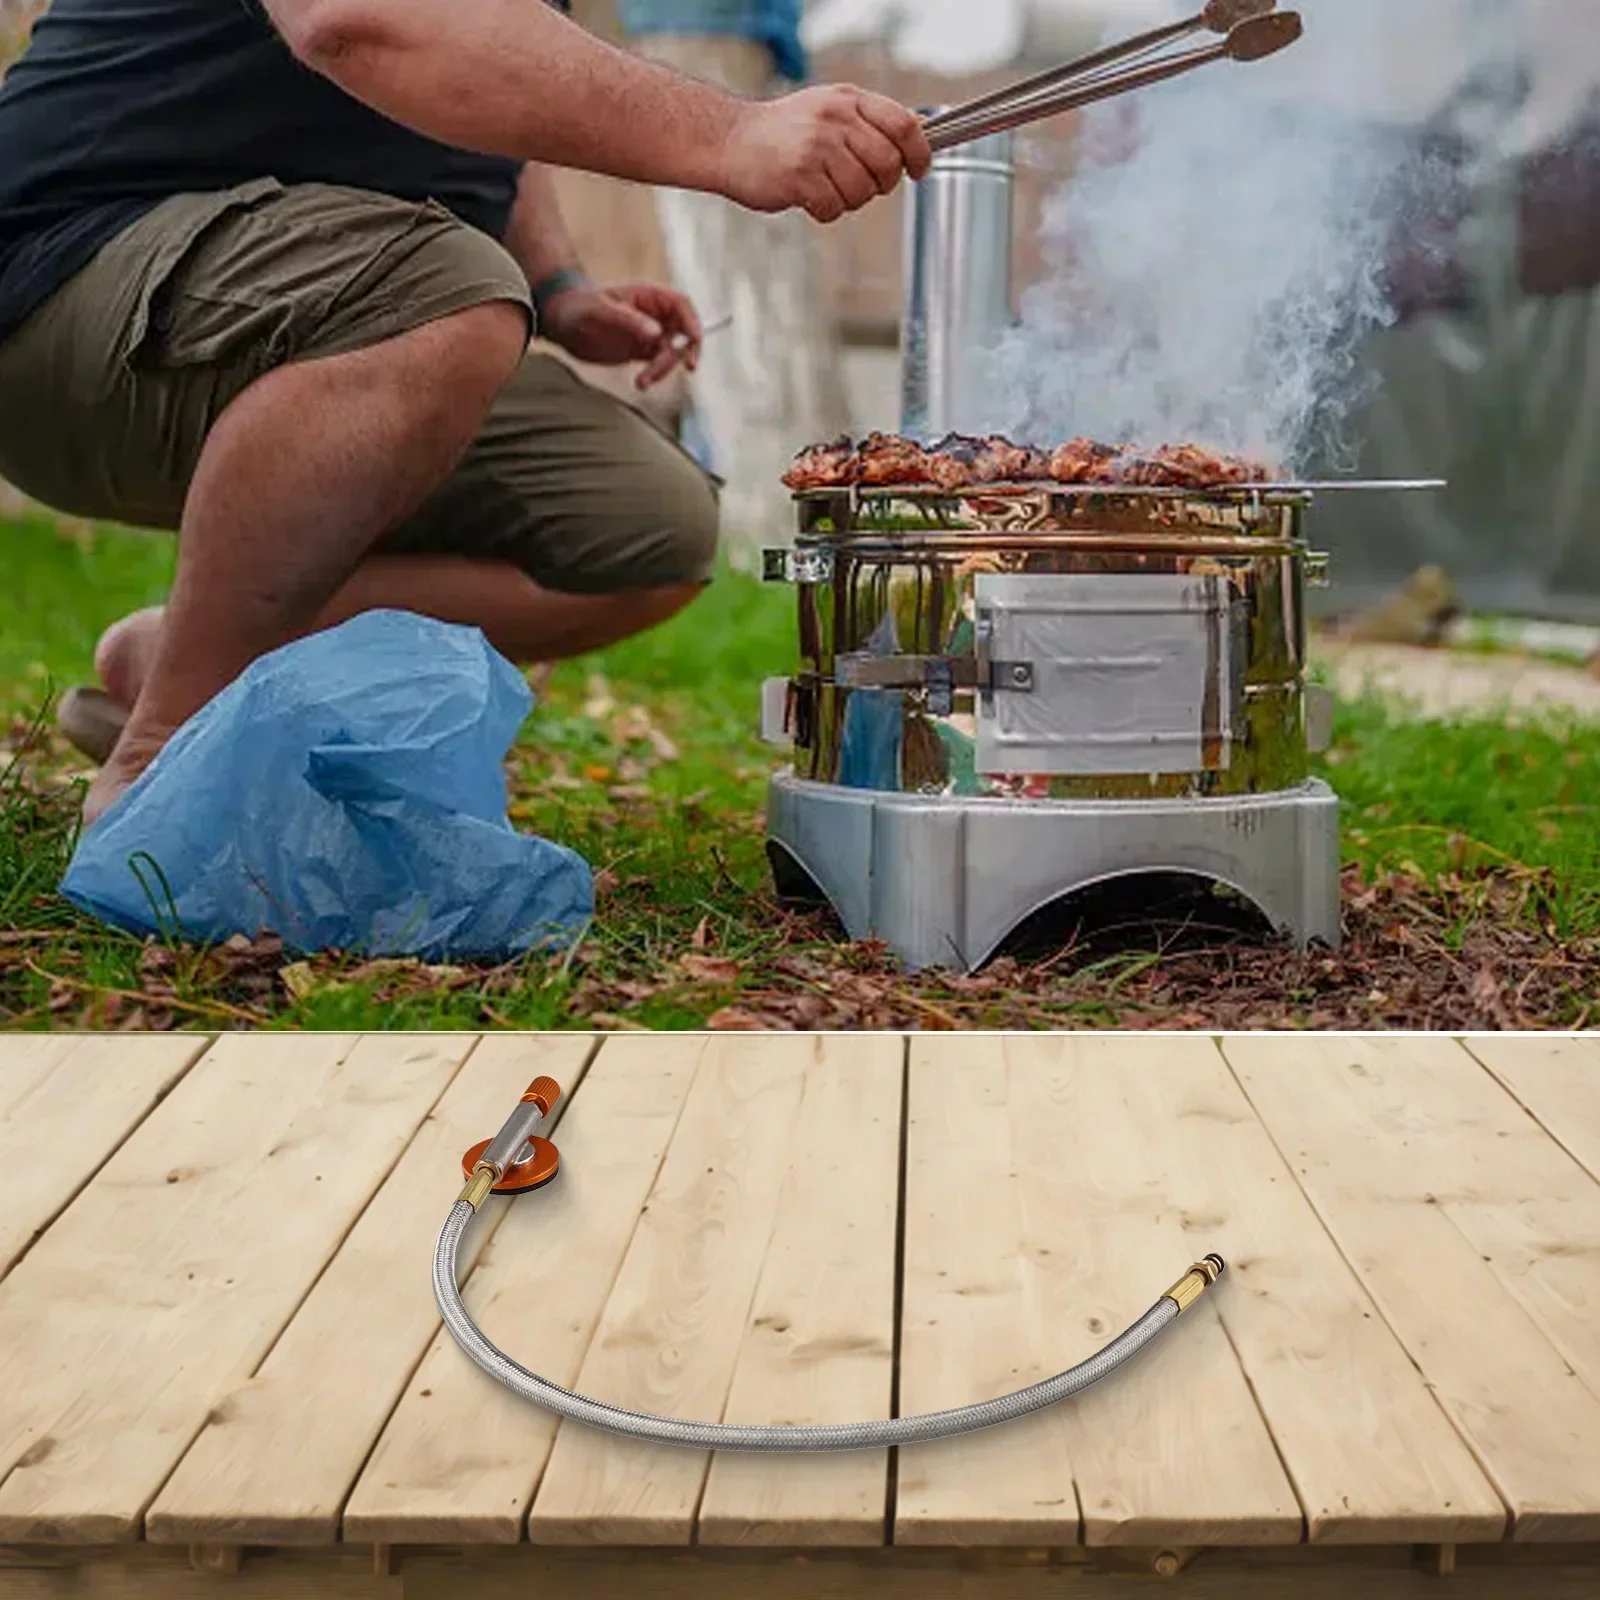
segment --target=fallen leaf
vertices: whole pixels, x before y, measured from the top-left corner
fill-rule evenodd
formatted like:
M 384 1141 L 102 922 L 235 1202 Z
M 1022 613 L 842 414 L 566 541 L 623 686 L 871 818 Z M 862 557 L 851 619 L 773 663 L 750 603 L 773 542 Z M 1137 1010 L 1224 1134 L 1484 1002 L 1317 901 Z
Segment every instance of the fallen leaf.
M 675 743 L 658 727 L 647 708 L 641 705 L 634 705 L 612 720 L 610 732 L 616 744 L 645 743 L 649 744 L 658 764 L 677 761 L 680 753 Z
M 691 936 L 690 944 L 694 950 L 703 951 L 711 947 L 713 935 L 709 917 L 702 917 Z
M 679 967 L 693 982 L 722 985 L 735 983 L 742 976 L 743 968 L 741 963 L 732 959 L 690 954 L 680 958 Z
M 753 1012 L 742 1007 L 730 1006 L 717 1011 L 708 1019 L 707 1026 L 714 1031 L 769 1032 L 769 1024 Z
M 316 972 L 311 963 L 304 961 L 299 961 L 281 968 L 279 975 L 285 990 L 293 1000 L 299 1002 L 304 1000 L 320 986 Z
M 601 721 L 611 716 L 616 708 L 616 702 L 605 677 L 599 673 L 589 676 L 583 715 L 593 721 Z

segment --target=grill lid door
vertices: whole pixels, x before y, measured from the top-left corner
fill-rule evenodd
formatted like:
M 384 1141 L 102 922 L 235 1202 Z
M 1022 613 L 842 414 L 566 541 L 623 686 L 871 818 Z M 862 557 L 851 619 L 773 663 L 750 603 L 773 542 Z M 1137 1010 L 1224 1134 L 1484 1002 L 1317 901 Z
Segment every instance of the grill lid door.
M 1000 776 L 1158 776 L 1227 769 L 1242 695 L 1243 653 L 1235 637 L 1232 586 L 1221 575 L 1119 574 L 1075 576 L 982 575 L 974 580 L 979 682 L 990 685 L 978 697 L 977 760 L 979 773 Z

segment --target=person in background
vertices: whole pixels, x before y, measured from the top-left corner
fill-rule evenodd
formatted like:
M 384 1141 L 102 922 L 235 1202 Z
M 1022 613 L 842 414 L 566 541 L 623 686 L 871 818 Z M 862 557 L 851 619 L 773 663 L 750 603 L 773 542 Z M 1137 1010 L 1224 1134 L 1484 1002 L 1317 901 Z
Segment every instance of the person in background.
M 802 36 L 802 0 L 618 0 L 617 9 L 622 28 L 630 35 L 741 38 L 762 46 L 771 54 L 773 68 L 779 77 L 795 84 L 805 80 L 808 67 Z
M 587 363 L 640 365 L 641 387 L 699 356 L 700 321 L 686 298 L 657 284 L 598 287 L 583 276 L 553 197 L 550 164 L 720 195 L 759 213 L 800 209 L 828 223 L 923 174 L 932 157 L 916 115 L 891 101 L 844 86 L 816 87 L 757 104 L 611 47 L 573 24 L 560 4 L 459 0 L 448 11 L 413 0 L 55 0 L 0 94 L 0 477 L 65 512 L 179 532 L 178 566 L 168 604 L 111 627 L 96 653 L 104 690 L 63 705 L 68 733 L 105 760 L 85 803 L 91 825 L 152 761 L 177 728 L 264 652 L 371 608 L 398 608 L 475 626 L 515 661 L 549 661 L 601 647 L 678 612 L 709 578 L 718 528 L 714 485 L 667 437 L 550 358 L 527 354 L 534 331 Z

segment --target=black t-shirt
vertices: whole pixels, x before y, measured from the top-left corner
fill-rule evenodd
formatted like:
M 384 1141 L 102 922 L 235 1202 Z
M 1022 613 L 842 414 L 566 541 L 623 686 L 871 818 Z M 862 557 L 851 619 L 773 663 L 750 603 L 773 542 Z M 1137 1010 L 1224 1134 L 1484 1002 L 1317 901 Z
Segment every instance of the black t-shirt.
M 514 161 L 456 150 L 408 130 L 357 101 L 295 59 L 256 0 L 56 0 L 36 25 L 27 51 L 0 83 L 0 339 L 12 330 L 132 221 L 175 193 L 217 191 L 263 177 L 361 188 L 409 200 L 435 199 L 473 226 L 500 239 L 506 231 L 520 170 Z M 449 5 L 442 5 L 438 24 L 449 28 Z

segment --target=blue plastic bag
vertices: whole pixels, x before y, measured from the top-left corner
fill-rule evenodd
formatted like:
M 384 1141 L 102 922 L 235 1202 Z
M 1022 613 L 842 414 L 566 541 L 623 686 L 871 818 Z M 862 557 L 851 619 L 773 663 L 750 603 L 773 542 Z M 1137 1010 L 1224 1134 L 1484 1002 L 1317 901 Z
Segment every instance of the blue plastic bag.
M 593 885 L 588 865 L 571 850 L 515 832 L 508 819 L 503 759 L 534 702 L 524 679 L 477 631 L 404 613 L 373 612 L 264 656 L 183 727 L 139 780 L 83 837 L 61 887 L 73 904 L 124 930 L 204 942 L 274 931 L 295 951 L 342 949 L 373 955 L 497 959 L 570 943 L 593 913 Z

